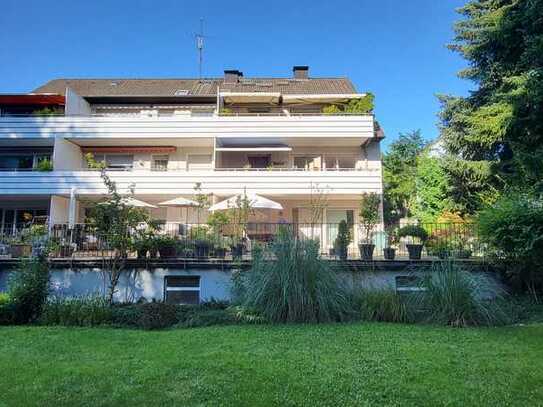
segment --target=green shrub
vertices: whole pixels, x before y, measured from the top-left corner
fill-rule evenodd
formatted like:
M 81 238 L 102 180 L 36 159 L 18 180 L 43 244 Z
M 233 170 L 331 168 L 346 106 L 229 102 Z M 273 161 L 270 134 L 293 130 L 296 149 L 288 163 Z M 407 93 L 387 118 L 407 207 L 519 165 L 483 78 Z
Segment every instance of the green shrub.
M 184 314 L 183 319 L 179 321 L 177 327 L 202 327 L 218 325 L 228 325 L 237 323 L 236 317 L 226 309 L 203 309 L 194 309 Z
M 319 258 L 319 245 L 317 241 L 309 240 L 299 241 L 286 229 L 279 230 L 276 239 L 265 249 L 255 251 L 251 269 L 243 278 L 244 289 L 240 291 L 243 295 L 242 305 L 255 310 L 270 322 L 322 322 L 344 320 L 351 315 L 352 310 L 346 291 L 328 264 Z
M 137 326 L 143 329 L 149 330 L 158 329 L 162 329 L 170 327 L 174 325 L 178 322 L 177 311 L 177 307 L 176 305 L 159 302 L 153 302 L 140 305 L 141 310 L 141 314 L 137 322 Z
M 428 240 L 428 234 L 425 229 L 418 225 L 407 225 L 402 227 L 398 230 L 397 234 L 399 238 L 408 236 L 419 240 L 423 244 Z
M 8 293 L 0 293 L 0 306 L 6 304 L 11 303 L 10 298 Z
M 424 278 L 421 286 L 423 290 L 416 297 L 416 305 L 423 313 L 424 319 L 428 322 L 459 327 L 484 325 L 483 326 L 501 325 L 510 321 L 510 317 L 499 305 L 499 299 L 503 296 L 485 282 L 485 280 L 477 278 L 454 262 L 435 262 L 431 272 Z M 489 300 L 482 298 L 483 293 L 489 294 L 495 299 Z
M 94 296 L 88 296 L 84 297 L 78 297 L 68 298 L 54 297 L 48 300 L 44 307 L 43 312 L 40 318 L 40 322 L 45 325 L 83 326 L 91 326 L 108 325 L 112 323 L 112 310 L 108 302 L 104 297 Z
M 518 290 L 527 290 L 532 293 L 543 291 L 543 204 L 541 198 L 528 193 L 510 193 L 500 198 L 496 203 L 480 212 L 477 219 L 480 239 L 488 245 L 490 256 L 495 259 L 496 266 L 503 268 L 510 283 Z
M 112 308 L 112 323 L 117 326 L 124 327 L 130 327 L 135 328 L 139 327 L 140 323 L 139 322 L 143 313 L 141 304 L 115 304 Z
M 38 319 L 41 314 L 44 305 L 47 298 L 49 282 L 49 270 L 47 262 L 44 258 L 33 258 L 31 259 L 25 259 L 21 261 L 18 267 L 13 273 L 9 281 L 9 295 L 15 308 L 17 323 L 25 323 L 32 322 Z
M 3 325 L 11 325 L 17 323 L 16 312 L 16 305 L 10 302 L 7 302 L 5 303 L 0 304 L 0 326 Z
M 392 288 L 380 288 L 376 289 L 363 289 L 357 293 L 356 301 L 359 305 L 361 320 L 373 321 L 396 322 L 402 323 L 413 322 L 415 318 L 415 311 L 410 297 L 400 295 L 397 291 Z

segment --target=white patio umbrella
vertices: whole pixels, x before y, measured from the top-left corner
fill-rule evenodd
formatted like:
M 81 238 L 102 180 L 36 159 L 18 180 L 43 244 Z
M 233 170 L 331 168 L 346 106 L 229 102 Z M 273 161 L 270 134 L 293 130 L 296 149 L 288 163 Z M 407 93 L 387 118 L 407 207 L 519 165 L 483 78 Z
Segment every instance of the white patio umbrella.
M 209 208 L 210 211 L 225 210 L 231 209 L 236 207 L 238 200 L 246 198 L 249 202 L 249 206 L 253 209 L 265 209 L 284 210 L 281 204 L 261 196 L 254 193 L 242 193 L 229 198 L 214 205 Z
M 141 201 L 132 197 L 123 197 L 121 200 L 124 205 L 135 207 L 146 208 L 157 208 L 157 206 Z
M 198 206 L 198 203 L 192 200 L 183 197 L 179 197 L 166 201 L 162 202 L 158 204 L 160 206 L 171 207 L 186 208 L 185 215 L 185 223 L 189 222 L 188 221 L 188 208 L 190 207 L 194 207 Z
M 180 207 L 187 207 L 198 206 L 198 203 L 192 200 L 183 197 L 179 197 L 177 198 L 162 202 L 158 204 L 159 206 Z

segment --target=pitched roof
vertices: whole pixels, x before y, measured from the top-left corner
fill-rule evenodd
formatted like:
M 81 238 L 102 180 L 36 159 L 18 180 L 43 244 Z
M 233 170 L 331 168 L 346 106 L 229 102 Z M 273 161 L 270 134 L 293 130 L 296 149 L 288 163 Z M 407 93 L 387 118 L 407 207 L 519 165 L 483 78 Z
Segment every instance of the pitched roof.
M 122 96 L 216 96 L 218 86 L 222 91 L 239 92 L 279 92 L 283 94 L 349 94 L 356 93 L 356 89 L 348 78 L 311 78 L 307 79 L 279 78 L 242 78 L 236 83 L 225 83 L 223 78 L 200 79 L 58 79 L 52 80 L 34 90 L 33 93 L 47 93 L 64 94 L 67 86 L 71 88 L 82 97 Z

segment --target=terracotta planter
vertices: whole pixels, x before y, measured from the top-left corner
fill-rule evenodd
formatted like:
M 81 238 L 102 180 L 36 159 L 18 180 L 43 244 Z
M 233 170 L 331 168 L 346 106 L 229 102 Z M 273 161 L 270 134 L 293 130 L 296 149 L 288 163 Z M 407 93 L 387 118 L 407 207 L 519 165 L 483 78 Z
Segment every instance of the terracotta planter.
M 406 245 L 409 255 L 409 259 L 412 260 L 420 260 L 423 247 L 423 245 L 421 244 L 408 244 Z
M 395 253 L 396 249 L 394 248 L 389 247 L 383 249 L 384 258 L 387 260 L 394 260 L 395 258 Z
M 27 244 L 11 244 L 10 247 L 10 251 L 12 258 L 30 257 L 32 253 L 32 246 Z
M 370 261 L 373 259 L 373 253 L 375 248 L 375 244 L 368 244 L 364 243 L 358 245 L 361 259 L 363 260 Z

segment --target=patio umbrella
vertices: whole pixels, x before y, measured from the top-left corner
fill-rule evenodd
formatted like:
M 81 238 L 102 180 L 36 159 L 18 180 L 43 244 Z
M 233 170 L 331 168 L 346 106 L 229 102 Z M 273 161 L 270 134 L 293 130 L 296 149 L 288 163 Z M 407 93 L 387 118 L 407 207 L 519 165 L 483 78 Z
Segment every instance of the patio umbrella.
M 132 197 L 123 197 L 122 199 L 121 197 L 121 202 L 125 205 L 134 207 L 147 208 L 157 208 L 157 206 L 141 201 Z
M 210 211 L 223 210 L 227 210 L 236 207 L 238 200 L 246 198 L 249 202 L 249 206 L 253 209 L 265 209 L 284 210 L 281 204 L 264 197 L 258 195 L 254 193 L 243 193 L 234 196 L 211 206 L 209 209 Z
M 177 198 L 162 202 L 158 204 L 159 206 L 178 207 L 189 207 L 198 206 L 198 203 L 189 199 L 183 197 L 179 197 Z
M 198 203 L 192 200 L 183 197 L 179 197 L 170 200 L 159 203 L 158 205 L 161 206 L 171 207 L 186 208 L 185 215 L 185 223 L 187 223 L 188 219 L 188 208 L 190 207 L 194 207 L 198 206 Z

